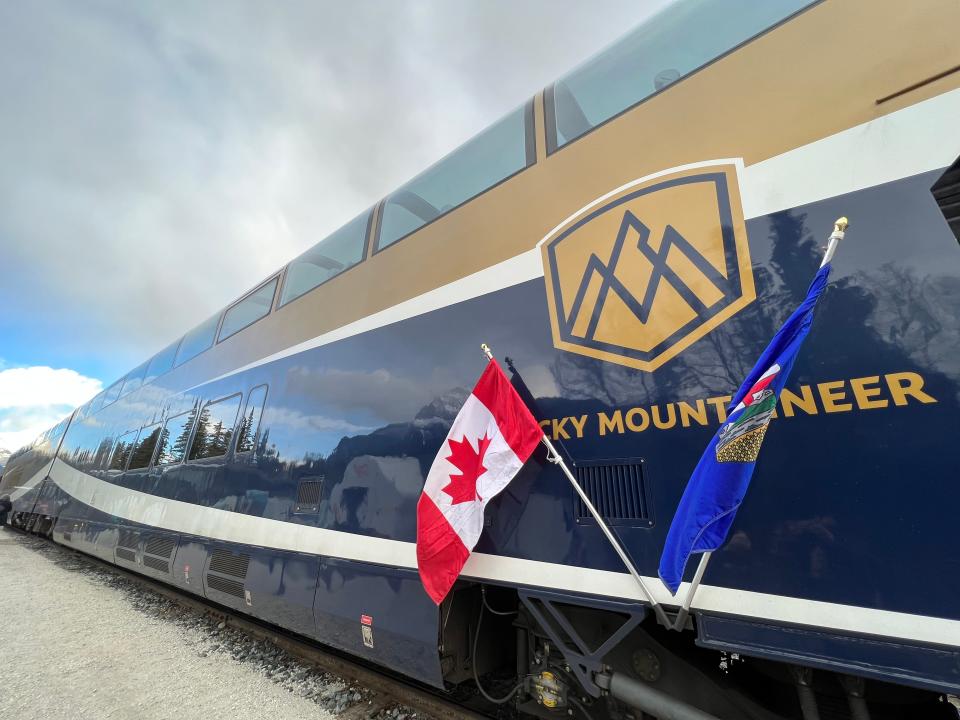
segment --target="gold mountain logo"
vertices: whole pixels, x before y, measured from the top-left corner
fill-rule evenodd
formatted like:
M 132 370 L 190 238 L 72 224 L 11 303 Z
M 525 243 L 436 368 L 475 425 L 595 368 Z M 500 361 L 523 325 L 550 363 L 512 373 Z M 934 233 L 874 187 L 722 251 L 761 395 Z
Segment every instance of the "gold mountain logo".
M 541 243 L 554 344 L 559 349 L 652 372 L 756 299 L 737 176 L 737 166 L 732 160 L 673 169 L 630 183 L 573 215 Z

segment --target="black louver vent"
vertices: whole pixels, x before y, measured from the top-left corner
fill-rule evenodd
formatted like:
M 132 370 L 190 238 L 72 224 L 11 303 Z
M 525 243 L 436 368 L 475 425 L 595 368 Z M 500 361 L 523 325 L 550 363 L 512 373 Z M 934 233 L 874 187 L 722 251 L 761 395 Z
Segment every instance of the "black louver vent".
M 931 189 L 933 195 L 954 235 L 960 240 L 960 157 L 953 164 L 937 181 Z
M 168 559 L 172 556 L 175 545 L 175 541 L 171 538 L 159 537 L 153 537 L 148 540 L 144 548 L 144 552 L 151 555 Z
M 321 497 L 324 476 L 317 476 L 301 479 L 298 484 L 297 491 L 297 497 L 294 512 L 301 513 L 309 513 L 318 511 Z
M 63 536 L 63 540 L 66 542 L 71 542 L 72 540 L 72 533 L 70 532 L 64 532 Z
M 121 529 L 119 535 L 117 546 L 121 548 L 128 548 L 136 550 L 139 542 L 139 534 L 137 531 Z
M 220 592 L 240 598 L 244 598 L 244 588 L 243 583 L 214 575 L 207 574 L 207 584 L 209 588 L 216 590 Z
M 169 562 L 161 559 L 148 556 L 144 556 L 142 561 L 144 566 L 157 570 L 164 573 L 169 573 Z
M 648 493 L 644 477 L 642 460 L 583 464 L 575 467 L 575 474 L 579 483 L 603 519 L 610 524 L 627 524 L 648 526 L 652 525 Z M 578 523 L 587 524 L 596 522 L 579 496 L 575 494 L 575 510 Z
M 131 562 L 136 562 L 136 555 L 135 551 L 125 548 L 117 548 L 115 552 L 118 559 L 122 559 Z
M 209 571 L 242 579 L 246 577 L 250 560 L 250 556 L 245 554 L 234 554 L 227 551 L 217 550 L 213 554 L 210 564 Z

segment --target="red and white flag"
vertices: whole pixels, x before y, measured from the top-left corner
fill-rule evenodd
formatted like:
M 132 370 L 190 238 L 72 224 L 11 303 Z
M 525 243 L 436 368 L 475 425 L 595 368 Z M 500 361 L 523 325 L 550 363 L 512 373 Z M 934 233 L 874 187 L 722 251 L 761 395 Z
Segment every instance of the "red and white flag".
M 429 471 L 418 505 L 417 520 L 417 555 L 419 572 L 426 592 L 439 605 L 452 587 L 481 535 L 485 508 L 490 499 L 502 491 L 521 468 L 542 438 L 542 430 L 495 360 L 491 359 L 472 392 L 459 412 Z

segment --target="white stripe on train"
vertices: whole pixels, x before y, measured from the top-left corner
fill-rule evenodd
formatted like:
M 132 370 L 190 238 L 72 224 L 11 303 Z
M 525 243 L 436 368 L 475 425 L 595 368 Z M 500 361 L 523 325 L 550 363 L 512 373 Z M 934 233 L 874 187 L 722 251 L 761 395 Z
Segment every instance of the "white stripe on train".
M 737 163 L 744 217 L 750 219 L 949 166 L 960 153 L 960 136 L 956 132 L 957 119 L 960 115 L 960 88 L 746 167 L 740 160 L 714 160 L 682 166 L 688 168 L 725 162 Z M 543 276 L 541 253 L 537 247 L 500 263 L 361 319 L 259 359 L 204 383 L 228 377 L 246 370 Z M 629 186 L 678 169 L 672 168 L 631 182 L 590 203 L 589 207 Z
M 158 497 L 110 484 L 81 472 L 58 460 L 53 465 L 51 477 L 60 487 L 81 502 L 107 514 L 163 530 L 241 544 L 411 569 L 416 569 L 415 544 L 313 527 L 206 507 Z M 758 619 L 956 647 L 960 646 L 960 620 L 955 620 L 789 597 L 702 584 L 692 605 L 696 609 Z M 513 585 L 523 585 L 581 593 L 587 588 L 591 594 L 623 599 L 644 600 L 630 574 L 478 553 L 471 556 L 462 574 L 467 577 Z M 657 578 L 643 578 L 664 605 L 678 604 Z M 684 582 L 677 597 L 684 597 L 689 584 Z M 39 482 L 40 473 L 30 481 Z

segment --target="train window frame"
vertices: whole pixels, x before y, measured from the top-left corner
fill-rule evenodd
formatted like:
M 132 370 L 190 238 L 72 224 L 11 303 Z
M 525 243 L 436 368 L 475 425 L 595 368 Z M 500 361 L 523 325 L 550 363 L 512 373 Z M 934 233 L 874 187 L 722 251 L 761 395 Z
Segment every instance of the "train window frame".
M 323 242 L 322 240 L 312 246 L 285 265 L 282 271 L 281 283 L 275 299 L 276 310 L 287 307 L 298 300 L 309 295 L 336 278 L 341 277 L 366 261 L 371 255 L 370 250 L 375 212 L 379 206 L 380 201 L 366 210 L 367 221 L 363 239 L 363 246 L 360 259 L 352 265 L 320 282 L 320 283 L 297 295 L 284 301 L 284 295 L 287 285 L 291 266 L 301 257 Z M 351 219 L 347 224 L 354 221 L 364 213 Z M 342 228 L 338 229 L 323 239 L 330 237 Z
M 151 357 L 147 364 L 147 369 L 145 373 L 143 385 L 147 385 L 168 373 L 174 369 L 176 360 L 183 339 L 183 335 L 180 338 L 165 346 Z M 151 376 L 149 374 L 154 362 L 164 353 L 172 348 L 173 352 L 169 366 L 155 375 Z
M 232 455 L 236 437 L 236 433 L 244 396 L 243 392 L 234 392 L 202 403 L 197 410 L 197 417 L 191 435 L 188 447 L 184 457 L 184 463 L 199 463 L 219 461 Z M 222 454 L 200 457 L 192 457 L 196 440 L 197 433 L 201 423 L 201 418 L 203 411 L 211 406 L 229 401 L 234 398 L 239 398 L 231 432 L 231 437 L 226 449 Z
M 196 420 L 192 423 L 184 448 L 183 455 L 177 460 L 169 462 L 159 462 L 160 458 L 160 446 L 159 442 L 154 454 L 153 462 L 151 463 L 152 467 L 161 468 L 173 467 L 185 463 L 196 431 Z M 170 422 L 186 415 L 191 415 L 199 416 L 198 406 L 193 406 L 188 409 L 173 415 L 166 416 L 162 422 L 161 436 Z
M 544 90 L 544 124 L 547 158 L 593 133 L 600 128 L 712 66 L 716 63 L 782 26 L 822 3 L 824 0 L 809 0 L 805 5 L 762 30 L 703 63 L 660 88 L 644 96 L 633 103 L 604 119 L 565 143 L 558 145 L 554 94 L 556 85 L 573 73 L 587 65 L 600 55 L 616 46 L 623 38 L 604 48 L 564 75 L 550 83 Z
M 172 369 L 179 368 L 199 356 L 208 351 L 215 346 L 217 337 L 219 333 L 224 313 L 220 312 L 208 318 L 183 335 L 180 340 Z M 216 321 L 210 343 L 201 350 L 188 357 L 181 359 L 180 354 L 183 349 L 184 342 L 191 333 L 203 327 L 216 318 Z
M 143 381 L 146 376 L 146 372 L 148 368 L 150 360 L 146 360 L 132 370 L 128 372 L 124 379 L 124 384 L 118 399 L 120 399 L 139 389 L 144 385 Z M 134 380 L 139 378 L 140 382 L 136 388 L 128 389 L 131 380 Z
M 472 137 L 417 175 L 383 198 L 379 203 L 380 212 L 375 235 L 372 255 L 376 255 L 398 245 L 433 224 L 521 174 L 536 164 L 536 143 L 534 97 L 521 104 L 524 120 L 524 142 L 525 164 L 513 172 L 455 205 L 448 208 L 423 224 L 393 240 L 388 245 L 382 245 L 383 218 L 390 198 L 438 165 L 456 154 L 460 149 L 510 115 L 514 110 L 500 118 L 476 135 Z
M 116 440 L 112 442 L 112 447 L 106 469 L 108 473 L 112 472 L 121 475 L 126 471 L 132 456 L 132 450 L 139 434 L 139 428 L 133 430 L 129 430 L 117 436 Z M 121 439 L 133 435 L 133 442 L 129 447 L 129 452 L 123 464 L 123 468 L 113 468 L 115 456 L 120 446 Z
M 142 426 L 139 430 L 131 452 L 130 458 L 127 464 L 127 471 L 136 470 L 147 470 L 151 468 L 159 445 L 159 434 L 146 464 L 141 466 L 133 467 L 132 463 L 143 435 L 144 431 L 150 428 L 159 427 L 161 433 L 166 424 L 165 421 L 159 421 L 157 422 L 149 423 Z
M 103 392 L 103 398 L 101 406 L 97 409 L 98 412 L 110 406 L 119 400 L 120 395 L 122 391 L 122 386 L 125 381 L 126 377 L 125 375 L 106 388 Z M 118 386 L 117 395 L 111 399 L 110 396 L 111 391 Z
M 259 440 L 262 423 L 267 401 L 269 397 L 269 386 L 266 382 L 252 387 L 246 395 L 239 418 L 245 418 L 251 399 L 256 391 L 262 388 L 264 392 L 260 407 L 256 425 L 256 429 L 253 435 L 253 446 L 248 450 L 240 450 L 239 446 L 240 437 L 239 426 L 232 441 L 234 456 L 246 457 L 253 454 L 256 450 Z
M 272 314 L 280 289 L 281 273 L 278 271 L 227 307 L 223 312 L 217 330 L 215 345 L 220 343 L 236 335 Z M 227 321 L 227 317 L 231 311 L 269 285 L 271 283 L 275 283 L 269 306 L 264 314 L 233 331 L 228 335 L 222 334 Z

